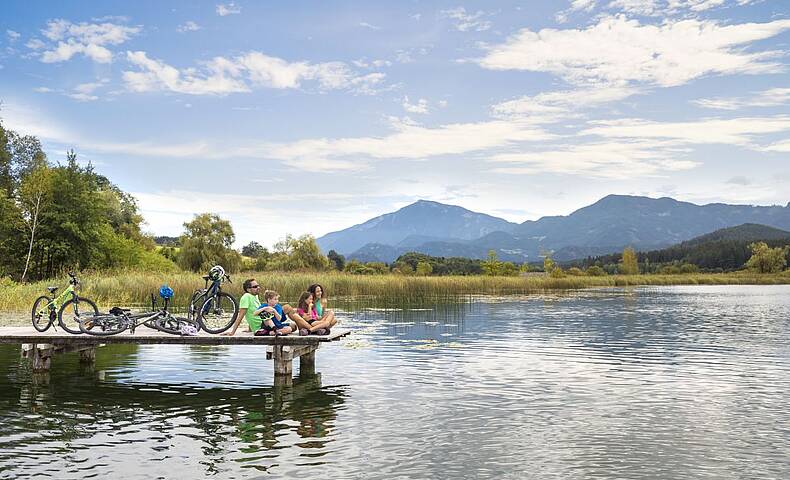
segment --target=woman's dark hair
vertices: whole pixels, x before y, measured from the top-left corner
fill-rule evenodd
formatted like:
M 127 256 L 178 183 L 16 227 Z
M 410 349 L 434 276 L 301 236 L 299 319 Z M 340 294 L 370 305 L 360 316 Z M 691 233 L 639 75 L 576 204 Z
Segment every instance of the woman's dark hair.
M 243 290 L 247 293 L 250 287 L 250 286 L 255 280 L 254 278 L 252 278 L 245 280 L 243 283 Z
M 307 313 L 309 314 L 308 309 L 307 299 L 312 295 L 313 295 L 311 292 L 307 291 L 302 293 L 298 301 L 297 307 L 302 309 Z
M 327 296 L 326 291 L 321 285 L 316 283 L 309 286 L 307 291 L 315 296 L 317 287 L 320 287 L 322 294 L 321 298 L 326 300 Z

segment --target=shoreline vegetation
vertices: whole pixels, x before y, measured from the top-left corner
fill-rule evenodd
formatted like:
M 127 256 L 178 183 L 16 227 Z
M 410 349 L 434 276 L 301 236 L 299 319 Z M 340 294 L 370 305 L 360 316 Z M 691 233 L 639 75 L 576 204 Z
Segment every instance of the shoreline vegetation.
M 526 294 L 600 287 L 693 285 L 757 285 L 790 284 L 790 271 L 770 274 L 761 274 L 750 271 L 708 274 L 704 273 L 661 275 L 653 274 L 555 277 L 550 275 L 532 274 L 513 276 L 411 276 L 394 274 L 374 275 L 356 275 L 334 271 L 294 273 L 268 272 L 243 272 L 232 275 L 233 283 L 225 283 L 222 289 L 239 298 L 243 279 L 255 277 L 266 289 L 277 289 L 285 302 L 295 303 L 301 292 L 313 283 L 321 283 L 328 293 L 330 302 L 337 302 L 344 297 L 367 297 L 374 299 L 377 307 L 410 306 L 450 302 L 460 296 Z M 199 275 L 191 272 L 167 273 L 153 273 L 133 271 L 80 273 L 81 294 L 95 301 L 104 312 L 113 306 L 149 306 L 151 294 L 157 292 L 162 283 L 169 285 L 175 292 L 173 305 L 175 309 L 184 309 L 193 290 L 204 287 L 204 282 Z M 8 283 L 0 285 L 0 313 L 28 313 L 36 297 L 46 293 L 46 287 L 52 285 L 66 286 L 66 278 L 23 284 Z

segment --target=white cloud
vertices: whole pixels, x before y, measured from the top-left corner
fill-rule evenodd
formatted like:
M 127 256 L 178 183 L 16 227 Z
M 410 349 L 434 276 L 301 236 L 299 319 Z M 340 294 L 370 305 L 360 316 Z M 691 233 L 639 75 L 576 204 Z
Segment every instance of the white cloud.
M 618 179 L 661 175 L 673 171 L 688 170 L 696 167 L 700 163 L 690 160 L 678 159 L 679 156 L 687 154 L 688 150 L 681 149 L 666 142 L 637 140 L 625 142 L 603 142 L 564 146 L 556 149 L 494 155 L 489 162 L 506 165 L 494 168 L 493 172 L 505 174 L 532 174 L 547 173 Z
M 425 114 L 429 113 L 428 102 L 426 99 L 422 98 L 417 101 L 417 103 L 410 103 L 408 96 L 404 96 L 402 104 L 403 107 L 407 112 L 412 113 Z
M 54 91 L 54 90 L 48 87 L 38 87 L 34 88 L 34 91 L 40 93 L 50 93 Z
M 379 137 L 359 137 L 332 139 L 323 138 L 302 140 L 288 144 L 270 145 L 268 154 L 273 158 L 284 160 L 288 164 L 296 168 L 310 169 L 314 159 L 335 159 L 349 157 L 362 161 L 366 158 L 379 159 L 410 159 L 417 160 L 436 156 L 468 154 L 511 145 L 522 142 L 542 141 L 554 138 L 554 136 L 538 128 L 515 121 L 494 121 L 470 123 L 449 124 L 431 128 L 396 119 L 392 122 L 393 133 Z
M 45 48 L 46 44 L 42 41 L 39 39 L 34 38 L 29 41 L 25 44 L 25 46 L 32 50 L 40 50 Z
M 123 71 L 123 77 L 129 90 L 139 92 L 158 91 L 162 90 L 195 95 L 220 95 L 250 91 L 253 86 L 280 89 L 300 88 L 304 81 L 316 81 L 320 90 L 349 89 L 363 93 L 371 93 L 376 85 L 383 81 L 385 74 L 375 73 L 364 75 L 356 75 L 344 62 L 332 62 L 313 64 L 306 62 L 289 62 L 283 59 L 266 55 L 260 52 L 250 52 L 232 59 L 217 57 L 208 62 L 204 62 L 202 71 L 192 68 L 179 70 L 161 61 L 149 58 L 145 52 L 127 52 L 127 60 L 140 69 L 136 71 Z
M 486 15 L 486 13 L 482 11 L 477 11 L 475 14 L 467 13 L 464 7 L 458 7 L 453 9 L 443 10 L 441 13 L 445 16 L 456 21 L 454 25 L 457 30 L 462 32 L 471 31 L 485 31 L 491 28 L 492 24 L 491 22 L 483 19 Z
M 518 118 L 535 123 L 551 123 L 577 116 L 580 110 L 623 99 L 639 93 L 637 89 L 628 87 L 603 86 L 595 88 L 582 88 L 571 90 L 547 92 L 532 96 L 524 96 L 516 99 L 503 102 L 492 106 L 492 114 L 499 118 Z
M 218 4 L 216 7 L 216 13 L 221 16 L 225 16 L 233 14 L 237 14 L 241 13 L 241 7 L 237 6 L 234 2 L 231 2 L 227 4 Z
M 574 12 L 580 11 L 591 12 L 596 5 L 597 0 L 571 0 L 571 4 L 568 9 L 558 12 L 555 16 L 556 21 L 560 23 L 566 22 L 568 18 L 568 15 Z
M 193 21 L 188 21 L 183 24 L 177 27 L 177 31 L 180 33 L 190 32 L 200 30 L 202 27 Z
M 736 110 L 744 108 L 757 107 L 772 107 L 790 104 L 790 88 L 775 88 L 756 93 L 748 97 L 724 97 L 694 100 L 693 103 L 705 108 L 724 110 Z
M 98 96 L 93 94 L 95 91 L 109 83 L 109 79 L 102 79 L 96 82 L 78 84 L 71 93 L 67 94 L 69 97 L 79 101 L 91 101 L 98 100 Z
M 503 44 L 487 47 L 488 55 L 476 61 L 484 68 L 495 70 L 522 70 L 552 73 L 573 84 L 586 85 L 600 83 L 618 85 L 637 83 L 667 87 L 681 85 L 701 76 L 716 74 L 748 74 L 775 73 L 783 71 L 783 64 L 769 60 L 780 55 L 777 51 L 746 52 L 743 48 L 753 42 L 771 37 L 790 29 L 790 20 L 781 20 L 760 24 L 754 23 L 730 25 L 723 25 L 716 22 L 695 20 L 667 21 L 660 25 L 645 25 L 623 16 L 601 18 L 598 23 L 585 29 L 544 29 L 538 32 L 524 29 L 512 36 Z
M 75 24 L 65 20 L 59 19 L 48 22 L 47 28 L 41 32 L 46 38 L 55 43 L 49 46 L 37 39 L 29 41 L 26 45 L 33 50 L 45 50 L 41 55 L 41 61 L 47 63 L 55 63 L 70 60 L 74 55 L 81 54 L 98 63 L 110 63 L 112 59 L 112 53 L 105 45 L 118 45 L 125 42 L 140 31 L 140 27 L 131 27 L 109 23 L 94 24 L 84 23 Z
M 726 0 L 613 0 L 607 6 L 608 9 L 615 10 L 632 15 L 651 16 L 661 16 L 687 12 L 694 14 L 720 7 L 728 6 Z M 742 6 L 763 1 L 761 0 L 737 0 L 737 4 Z
M 10 42 L 13 43 L 17 41 L 21 36 L 18 32 L 8 29 L 6 32 Z
M 379 30 L 382 28 L 381 27 L 371 24 L 367 22 L 361 22 L 360 21 L 359 26 L 373 30 Z
M 761 149 L 761 151 L 767 152 L 790 153 L 790 139 L 786 139 L 769 145 Z
M 663 139 L 673 141 L 679 144 L 725 144 L 760 149 L 753 145 L 757 138 L 762 135 L 784 132 L 790 132 L 790 116 L 783 115 L 766 117 L 748 117 L 727 119 L 713 118 L 687 122 L 658 122 L 635 119 L 591 122 L 596 125 L 583 131 L 579 135 L 595 135 L 609 138 L 632 139 Z

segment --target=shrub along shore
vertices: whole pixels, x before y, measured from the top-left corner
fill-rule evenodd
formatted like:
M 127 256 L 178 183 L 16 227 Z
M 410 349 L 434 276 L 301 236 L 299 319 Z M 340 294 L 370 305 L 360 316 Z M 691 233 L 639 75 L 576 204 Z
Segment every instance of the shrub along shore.
M 748 285 L 790 284 L 790 271 L 774 274 L 760 274 L 749 271 L 715 274 L 689 274 L 663 275 L 653 274 L 596 276 L 568 276 L 557 278 L 546 275 L 506 276 L 411 276 L 391 274 L 362 276 L 333 271 L 325 272 L 292 273 L 272 272 L 244 272 L 233 275 L 233 284 L 224 283 L 223 289 L 238 297 L 242 294 L 241 285 L 244 279 L 254 277 L 264 288 L 278 290 L 284 302 L 295 303 L 301 293 L 312 283 L 320 283 L 328 294 L 330 303 L 343 297 L 369 297 L 372 306 L 385 307 L 419 305 L 447 302 L 458 296 L 525 294 L 596 287 L 609 287 L 663 285 Z M 174 291 L 173 307 L 176 311 L 185 308 L 193 291 L 205 285 L 199 274 L 189 273 L 149 273 L 129 271 L 110 273 L 84 273 L 79 276 L 81 283 L 81 295 L 92 299 L 105 311 L 113 306 L 149 306 L 151 294 L 157 292 L 162 284 L 168 284 Z M 57 285 L 64 289 L 68 279 L 64 278 L 27 284 L 3 283 L 0 287 L 0 312 L 29 312 L 36 297 L 47 293 L 46 286 Z

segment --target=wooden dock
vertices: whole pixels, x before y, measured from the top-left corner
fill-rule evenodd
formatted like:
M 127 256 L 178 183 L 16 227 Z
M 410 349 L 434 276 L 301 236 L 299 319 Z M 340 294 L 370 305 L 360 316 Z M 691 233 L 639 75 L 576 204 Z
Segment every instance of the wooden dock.
M 300 336 L 291 334 L 286 336 L 254 336 L 249 332 L 238 332 L 233 336 L 210 334 L 201 331 L 198 335 L 192 336 L 173 335 L 143 327 L 137 328 L 134 335 L 126 332 L 111 336 L 75 335 L 51 329 L 46 332 L 39 332 L 31 327 L 0 327 L 0 344 L 22 344 L 22 357 L 33 359 L 33 372 L 45 372 L 49 370 L 52 358 L 55 354 L 80 351 L 80 362 L 92 362 L 95 358 L 95 351 L 98 346 L 108 344 L 168 344 L 191 345 L 257 345 L 269 347 L 265 358 L 274 360 L 274 370 L 276 382 L 279 376 L 280 383 L 288 383 L 292 375 L 294 358 L 300 358 L 300 371 L 311 373 L 315 371 L 315 353 L 322 343 L 336 341 L 350 334 L 350 329 L 333 329 L 329 335 L 318 335 Z

